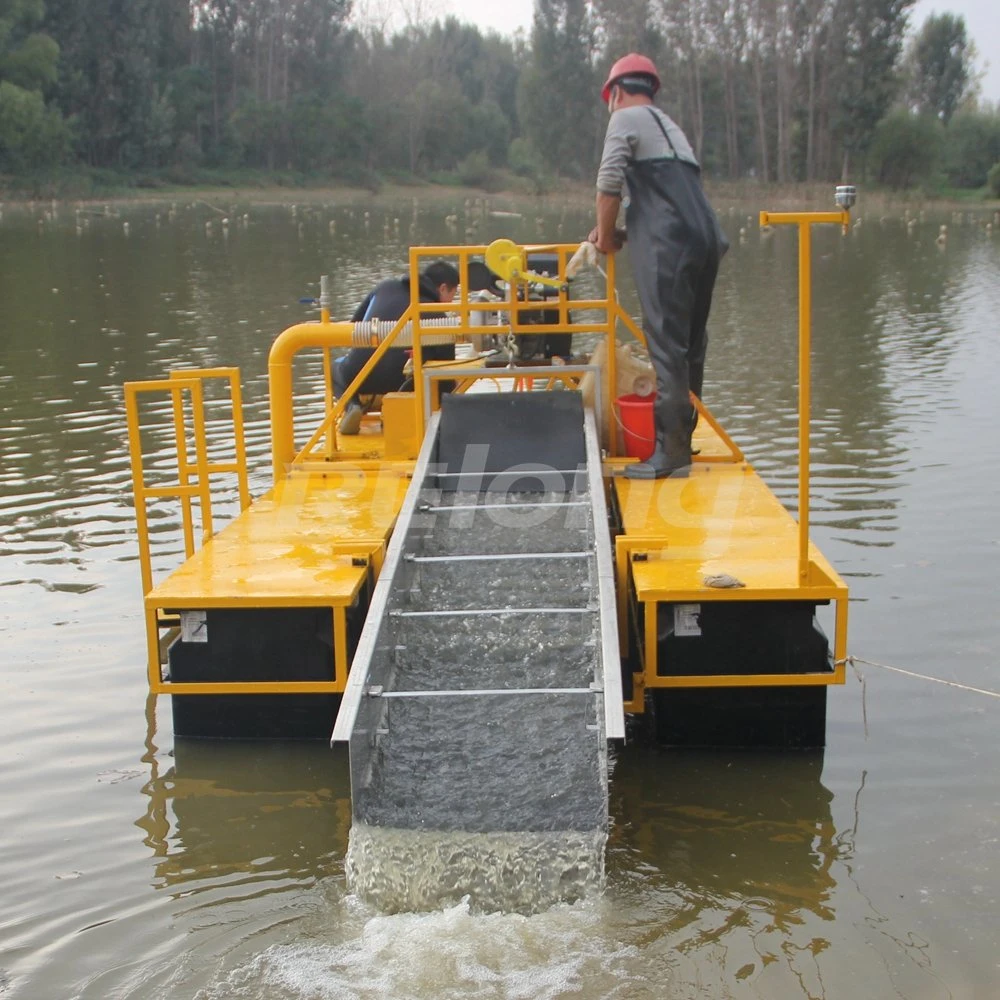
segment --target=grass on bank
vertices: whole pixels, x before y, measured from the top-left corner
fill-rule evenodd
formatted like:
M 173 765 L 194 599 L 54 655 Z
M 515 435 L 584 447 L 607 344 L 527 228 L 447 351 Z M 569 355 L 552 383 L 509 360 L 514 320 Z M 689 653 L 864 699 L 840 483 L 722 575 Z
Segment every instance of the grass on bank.
M 520 194 L 544 193 L 555 188 L 558 179 L 545 176 L 526 176 L 490 165 L 485 157 L 472 154 L 455 170 L 422 177 L 400 171 L 374 171 L 359 167 L 345 171 L 304 172 L 292 170 L 275 170 L 171 167 L 158 170 L 127 171 L 108 168 L 64 168 L 26 177 L 0 175 L 0 198 L 19 201 L 56 199 L 62 201 L 108 199 L 146 198 L 151 195 L 225 189 L 310 191 L 346 188 L 378 194 L 387 186 L 421 188 L 437 186 L 477 188 L 488 193 L 510 192 Z
M 517 198 L 555 195 L 563 203 L 593 200 L 593 184 L 538 174 L 528 176 L 492 166 L 473 154 L 455 170 L 421 177 L 401 172 L 354 171 L 344 175 L 290 171 L 201 169 L 130 172 L 99 168 L 65 170 L 29 179 L 0 176 L 0 200 L 27 202 L 40 200 L 75 201 L 157 201 L 175 197 L 279 202 L 338 196 L 358 201 L 367 198 L 391 201 L 406 196 L 429 200 L 445 200 L 458 196 L 502 195 Z M 705 184 L 711 200 L 743 206 L 766 203 L 771 210 L 833 206 L 833 182 L 799 182 L 787 184 L 764 184 L 751 179 L 731 181 L 707 179 Z M 938 186 L 897 191 L 872 185 L 859 185 L 858 214 L 937 205 L 972 208 L 999 208 L 1000 202 L 987 187 L 971 190 Z

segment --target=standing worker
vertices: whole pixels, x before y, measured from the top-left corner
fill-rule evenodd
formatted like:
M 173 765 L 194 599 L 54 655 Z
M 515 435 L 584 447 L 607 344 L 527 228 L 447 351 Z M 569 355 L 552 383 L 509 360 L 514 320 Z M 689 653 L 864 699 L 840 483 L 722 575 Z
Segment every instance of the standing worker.
M 649 58 L 632 52 L 614 63 L 601 94 L 611 113 L 597 179 L 596 213 L 597 225 L 589 237 L 600 252 L 613 253 L 621 248 L 623 236 L 615 227 L 620 204 L 627 194 L 626 231 L 650 358 L 657 377 L 657 396 L 654 404 L 655 448 L 646 462 L 629 465 L 624 473 L 630 478 L 652 479 L 684 474 L 691 462 L 691 437 L 698 416 L 690 401 L 690 392 L 701 397 L 707 341 L 706 328 L 719 261 L 729 245 L 703 192 L 698 162 L 683 131 L 652 102 L 661 84 L 656 68 Z

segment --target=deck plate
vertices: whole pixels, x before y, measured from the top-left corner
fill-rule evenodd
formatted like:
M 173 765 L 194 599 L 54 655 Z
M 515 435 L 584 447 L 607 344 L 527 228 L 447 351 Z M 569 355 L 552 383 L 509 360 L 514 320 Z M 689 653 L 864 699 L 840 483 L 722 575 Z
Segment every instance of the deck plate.
M 395 521 L 409 480 L 397 470 L 365 470 L 341 465 L 326 474 L 297 474 L 282 481 L 221 531 L 146 596 L 146 607 L 162 608 L 224 607 L 240 605 L 259 606 L 342 606 L 351 604 L 366 576 L 367 567 L 352 565 L 352 555 L 380 554 Z
M 642 481 L 616 477 L 614 483 L 627 541 L 631 550 L 646 553 L 646 561 L 632 561 L 632 574 L 640 601 L 752 600 L 757 599 L 829 599 L 846 596 L 846 586 L 815 545 L 810 544 L 810 576 L 803 582 L 798 568 L 798 525 L 748 463 L 694 463 L 689 478 Z M 743 583 L 745 587 L 721 588 L 705 584 L 706 577 L 726 574 Z

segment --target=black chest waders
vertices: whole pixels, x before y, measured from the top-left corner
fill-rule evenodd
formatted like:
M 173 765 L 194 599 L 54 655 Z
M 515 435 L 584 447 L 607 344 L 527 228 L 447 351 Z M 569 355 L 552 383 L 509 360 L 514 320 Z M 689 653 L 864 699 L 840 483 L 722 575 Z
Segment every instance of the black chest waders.
M 629 253 L 643 316 L 643 327 L 657 382 L 655 410 L 656 446 L 650 458 L 640 466 L 631 466 L 631 474 L 643 478 L 658 478 L 690 464 L 694 418 L 689 392 L 701 395 L 707 342 L 707 324 L 719 262 L 728 245 L 702 189 L 698 167 L 678 159 L 673 145 L 658 115 L 650 108 L 673 155 L 659 159 L 630 161 L 625 170 L 630 199 L 626 214 Z

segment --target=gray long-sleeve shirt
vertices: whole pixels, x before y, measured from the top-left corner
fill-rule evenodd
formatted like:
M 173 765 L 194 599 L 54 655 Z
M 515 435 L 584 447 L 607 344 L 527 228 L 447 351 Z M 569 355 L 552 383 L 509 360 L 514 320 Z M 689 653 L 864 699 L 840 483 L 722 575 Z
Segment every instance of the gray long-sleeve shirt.
M 609 118 L 602 158 L 597 177 L 597 190 L 605 194 L 624 197 L 627 193 L 625 186 L 625 172 L 627 163 L 631 160 L 678 159 L 698 167 L 698 162 L 684 133 L 664 112 L 652 105 L 635 105 L 616 110 Z M 653 115 L 662 123 L 669 138 L 668 142 Z

